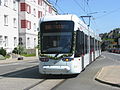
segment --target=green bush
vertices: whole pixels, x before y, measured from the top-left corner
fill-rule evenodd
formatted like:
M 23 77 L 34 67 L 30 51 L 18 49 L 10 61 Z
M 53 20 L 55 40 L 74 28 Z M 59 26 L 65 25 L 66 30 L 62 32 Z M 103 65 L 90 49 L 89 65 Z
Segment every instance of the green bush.
M 13 48 L 15 49 L 11 52 L 17 54 L 18 54 L 19 50 L 18 52 L 18 48 Z
M 0 49 L 0 54 L 4 56 L 6 56 L 6 52 L 7 53 L 5 49 L 1 48 Z
M 13 53 L 22 55 L 20 54 L 26 54 L 24 47 L 20 46 L 16 47 L 15 47 L 13 51 L 11 52 Z
M 4 57 L 6 58 L 10 58 L 10 54 L 8 54 Z
M 5 60 L 5 57 L 2 55 L 0 55 L 0 60 Z
M 36 54 L 22 54 L 22 56 L 29 57 L 36 56 Z

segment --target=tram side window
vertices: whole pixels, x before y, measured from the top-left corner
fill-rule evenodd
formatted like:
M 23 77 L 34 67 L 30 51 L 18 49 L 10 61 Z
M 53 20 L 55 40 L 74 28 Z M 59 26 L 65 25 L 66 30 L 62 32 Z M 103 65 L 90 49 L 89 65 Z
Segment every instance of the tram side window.
M 99 40 L 99 50 L 101 50 L 101 42 Z
M 92 37 L 90 35 L 90 52 L 92 48 Z
M 93 39 L 93 52 L 94 50 L 94 37 Z
M 100 41 L 98 41 L 98 50 L 100 50 Z
M 94 37 L 93 39 L 90 35 L 90 50 L 93 51 L 94 49 Z
M 82 55 L 83 53 L 84 55 L 84 33 L 78 30 L 77 29 L 76 36 L 76 45 L 75 56 L 78 57 Z
M 97 42 L 97 51 L 98 49 L 98 40 Z
M 88 49 L 87 51 L 88 48 L 88 44 L 87 46 L 88 42 L 88 37 L 89 36 L 85 35 L 85 53 L 87 53 Z
M 97 40 L 95 40 L 95 50 L 99 49 L 97 48 L 98 44 L 97 46 Z
M 95 39 L 95 50 L 97 50 L 96 45 L 97 44 Z
M 82 40 L 81 44 L 82 42 L 82 48 L 81 46 L 82 50 L 81 48 L 82 51 L 83 56 L 85 54 L 84 51 L 84 43 L 85 45 L 84 40 L 84 34 L 85 33 L 81 32 L 81 38 L 82 36 L 81 42 Z

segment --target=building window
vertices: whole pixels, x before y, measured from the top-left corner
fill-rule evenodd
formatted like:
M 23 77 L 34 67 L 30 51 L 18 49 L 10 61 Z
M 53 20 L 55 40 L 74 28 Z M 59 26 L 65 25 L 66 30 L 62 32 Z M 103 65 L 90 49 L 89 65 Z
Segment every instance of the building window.
M 17 5 L 16 0 L 13 0 L 13 10 L 16 10 L 16 5 L 17 7 L 16 3 Z
M 27 12 L 30 13 L 31 13 L 31 9 L 30 5 L 27 5 Z
M 33 11 L 33 15 L 36 16 L 36 11 L 34 7 Z
M 38 18 L 42 17 L 42 11 L 38 11 Z
M 8 6 L 8 0 L 4 0 L 4 6 Z
M 34 23 L 34 31 L 36 31 L 36 23 Z
M 34 38 L 34 49 L 36 46 L 36 38 Z
M 28 36 L 27 41 L 27 47 L 30 48 L 30 38 Z
M 4 44 L 6 48 L 8 45 L 8 36 L 5 36 L 4 39 L 5 40 L 4 43 L 6 44 Z
M 52 13 L 52 9 L 50 5 L 49 8 L 49 13 Z
M 0 36 L 0 46 L 2 46 L 2 44 L 3 40 L 1 34 Z
M 33 2 L 36 2 L 36 0 L 33 0 Z
M 17 46 L 17 37 L 14 37 L 14 46 Z
M 1 4 L 1 0 L 0 1 L 0 6 Z
M 4 25 L 7 26 L 8 26 L 8 15 L 4 15 Z
M 23 45 L 23 40 L 21 36 L 19 39 L 19 45 Z
M 31 22 L 29 21 L 27 21 L 27 29 L 31 29 Z
M 42 7 L 42 0 L 38 0 L 38 5 L 41 5 Z
M 17 23 L 16 18 L 13 18 L 13 25 L 15 29 L 17 27 Z

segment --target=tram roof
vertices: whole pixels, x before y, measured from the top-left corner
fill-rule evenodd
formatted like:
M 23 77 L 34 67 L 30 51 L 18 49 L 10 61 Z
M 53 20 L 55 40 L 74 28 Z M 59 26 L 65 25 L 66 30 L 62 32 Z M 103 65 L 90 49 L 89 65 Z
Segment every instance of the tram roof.
M 89 28 L 88 27 L 83 21 L 79 19 L 80 18 L 73 14 L 66 14 L 64 15 L 48 15 L 41 18 L 40 22 L 54 21 L 60 21 L 64 20 L 69 21 L 74 21 L 74 23 L 79 24 L 85 28 Z M 92 32 L 94 31 L 90 28 L 89 29 L 91 37 L 92 36 L 99 40 L 100 40 L 99 36 L 94 33 L 96 32 Z
M 72 14 L 67 14 L 63 15 L 55 15 L 45 16 L 41 18 L 41 21 L 45 21 L 43 22 L 48 21 L 56 21 L 59 20 L 57 21 L 64 20 L 68 20 L 69 21 L 70 20 L 75 22 L 79 22 L 84 24 L 76 15 Z

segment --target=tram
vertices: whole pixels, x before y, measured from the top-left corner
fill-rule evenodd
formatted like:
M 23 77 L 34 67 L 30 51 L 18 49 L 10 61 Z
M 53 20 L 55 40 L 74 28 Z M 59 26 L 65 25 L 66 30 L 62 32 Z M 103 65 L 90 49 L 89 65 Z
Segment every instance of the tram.
M 78 74 L 83 70 L 87 67 L 86 66 L 93 62 L 95 59 L 101 55 L 101 49 L 100 45 L 101 41 L 101 38 L 97 35 L 81 20 L 75 15 L 71 15 L 73 14 L 69 15 L 61 15 L 45 16 L 40 19 L 39 24 L 39 46 L 39 73 L 44 74 Z

